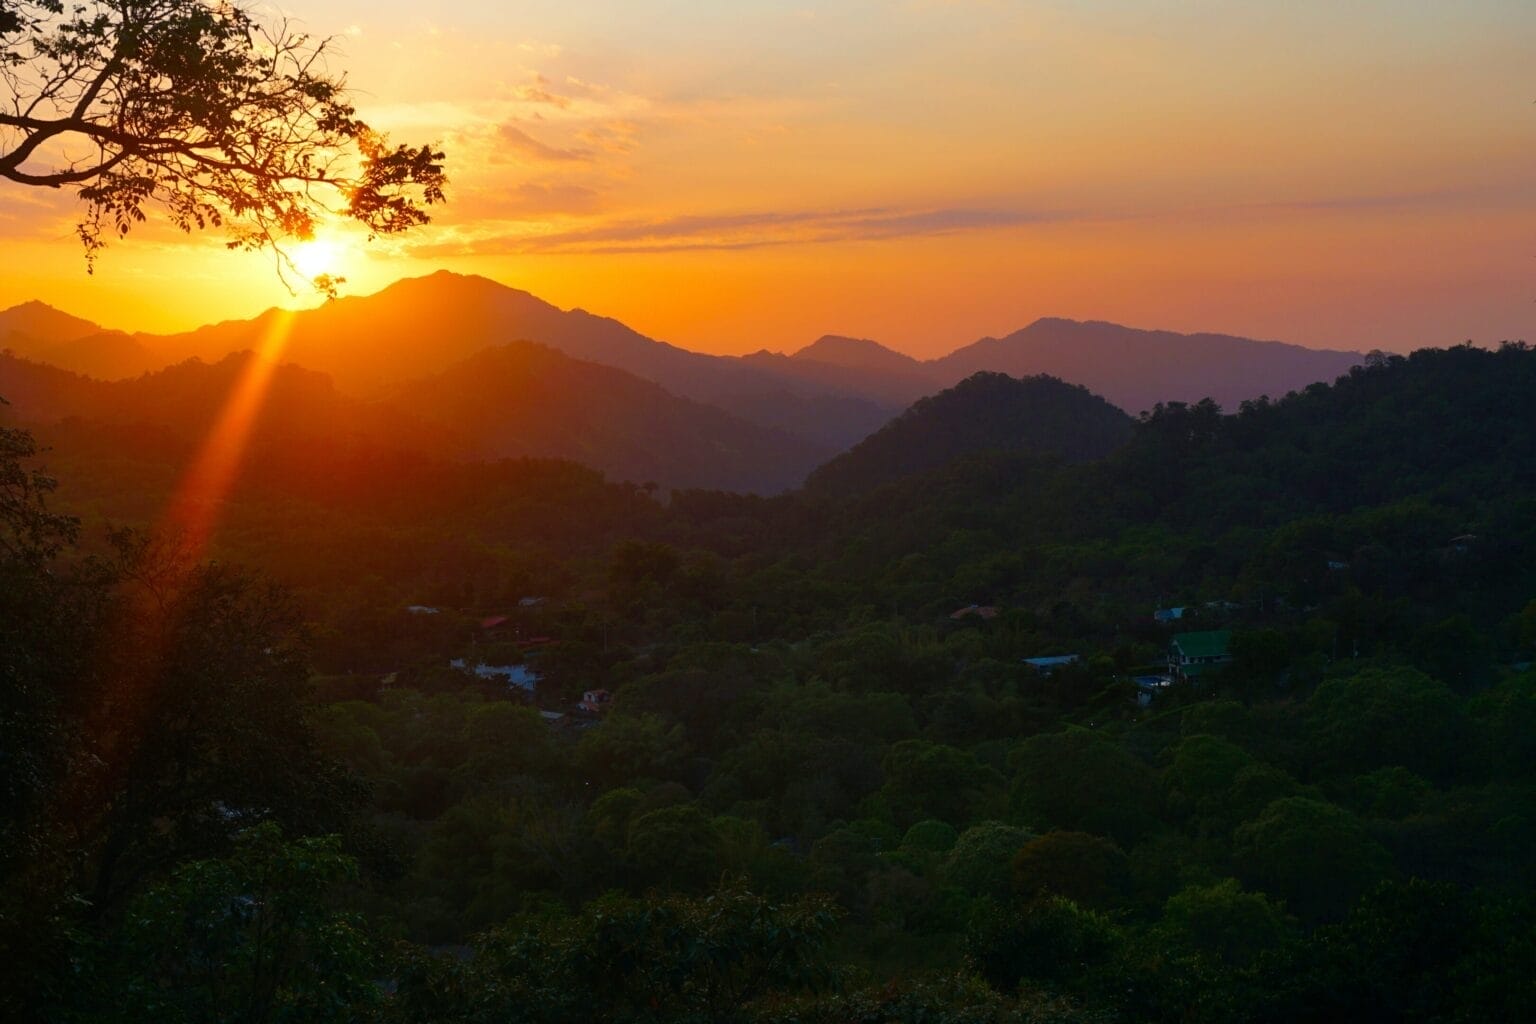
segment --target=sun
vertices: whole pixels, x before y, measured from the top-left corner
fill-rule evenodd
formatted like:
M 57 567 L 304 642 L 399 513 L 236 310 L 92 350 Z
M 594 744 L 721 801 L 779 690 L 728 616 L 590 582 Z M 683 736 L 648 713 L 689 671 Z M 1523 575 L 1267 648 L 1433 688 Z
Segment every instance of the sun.
M 323 275 L 340 276 L 348 253 L 343 245 L 333 238 L 315 237 L 297 244 L 287 252 L 295 270 L 307 280 L 312 280 Z

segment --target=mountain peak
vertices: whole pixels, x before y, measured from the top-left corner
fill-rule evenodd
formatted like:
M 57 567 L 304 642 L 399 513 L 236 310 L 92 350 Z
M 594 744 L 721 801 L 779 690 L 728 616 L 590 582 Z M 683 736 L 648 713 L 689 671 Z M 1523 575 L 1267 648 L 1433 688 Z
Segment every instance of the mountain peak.
M 40 300 L 31 299 L 0 311 L 0 316 L 15 313 L 30 313 L 43 312 L 62 313 L 62 311 Z
M 917 360 L 888 348 L 872 340 L 836 335 L 826 335 L 809 345 L 793 353 L 790 358 L 850 368 L 912 373 L 921 372 L 921 365 Z
M 39 300 L 33 299 L 0 311 L 0 337 L 9 334 L 25 335 L 39 342 L 55 343 L 75 340 L 86 335 L 103 333 L 105 329 L 96 323 L 67 313 Z
M 1051 316 L 1044 316 L 1038 318 L 1025 327 L 1025 331 L 1037 329 L 1062 328 L 1080 327 L 1090 323 L 1108 323 L 1104 321 L 1081 321 L 1070 318 Z
M 852 494 L 866 492 L 889 482 L 934 470 L 965 456 L 992 451 L 1020 451 L 1072 461 L 1094 460 L 1111 452 L 1130 436 L 1133 421 L 1123 412 L 1083 387 L 1043 375 L 1018 379 L 999 372 L 979 371 L 940 393 L 921 399 L 877 432 L 816 470 L 807 480 L 807 489 L 826 494 Z

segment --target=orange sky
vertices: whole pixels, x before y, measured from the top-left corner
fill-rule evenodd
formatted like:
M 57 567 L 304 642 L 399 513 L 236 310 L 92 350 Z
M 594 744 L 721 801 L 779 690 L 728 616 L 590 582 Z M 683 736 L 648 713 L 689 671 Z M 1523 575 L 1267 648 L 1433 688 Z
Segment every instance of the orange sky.
M 487 275 L 556 302 L 614 316 L 655 337 L 715 353 L 795 348 L 829 332 L 868 336 L 923 357 L 1054 314 L 1184 330 L 1216 330 L 1338 348 L 1397 348 L 1536 335 L 1536 4 L 1508 0 L 1246 3 L 1212 0 L 902 0 L 671 2 L 456 3 L 432 15 L 399 0 L 288 0 L 310 32 L 340 35 L 361 113 L 403 139 L 440 140 L 450 156 L 451 200 L 430 229 L 367 248 L 338 233 L 333 267 L 357 294 L 442 267 Z M 294 303 L 259 257 L 226 253 L 217 235 L 193 240 L 152 228 L 109 250 L 86 278 L 66 194 L 0 188 L 0 307 L 35 297 L 112 326 L 166 331 Z

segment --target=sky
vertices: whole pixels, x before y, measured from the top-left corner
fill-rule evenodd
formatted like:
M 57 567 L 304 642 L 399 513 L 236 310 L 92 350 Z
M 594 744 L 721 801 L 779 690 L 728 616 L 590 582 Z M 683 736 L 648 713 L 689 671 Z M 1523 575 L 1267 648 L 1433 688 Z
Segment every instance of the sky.
M 441 268 L 484 275 L 556 303 L 615 317 L 651 336 L 707 352 L 793 351 L 827 332 L 870 338 L 923 358 L 1051 316 L 1110 320 L 1140 327 L 1218 331 L 1321 347 L 1406 351 L 1419 346 L 1536 338 L 1536 7 L 1528 0 L 1263 0 L 843 0 L 836 2 L 581 0 L 424 4 L 399 0 L 287 0 L 280 9 L 316 36 L 334 35 L 361 115 L 402 142 L 438 141 L 448 154 L 449 200 L 427 228 L 374 244 L 329 226 L 315 255 L 357 295 Z M 227 252 L 218 233 L 190 237 L 150 224 L 107 250 L 89 278 L 72 228 L 79 211 L 69 194 L 0 184 L 0 308 L 34 297 L 112 327 L 167 331 L 318 300 L 287 292 L 263 257 Z

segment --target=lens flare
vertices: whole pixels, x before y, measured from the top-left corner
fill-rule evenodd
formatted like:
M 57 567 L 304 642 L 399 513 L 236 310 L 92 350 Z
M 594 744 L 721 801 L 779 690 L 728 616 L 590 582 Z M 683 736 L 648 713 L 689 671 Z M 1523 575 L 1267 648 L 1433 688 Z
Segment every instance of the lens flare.
M 158 532 L 177 537 L 180 545 L 193 560 L 202 558 L 221 517 L 222 507 L 235 481 L 274 372 L 290 336 L 295 312 L 277 309 L 259 345 L 250 354 L 229 397 L 169 501 Z

